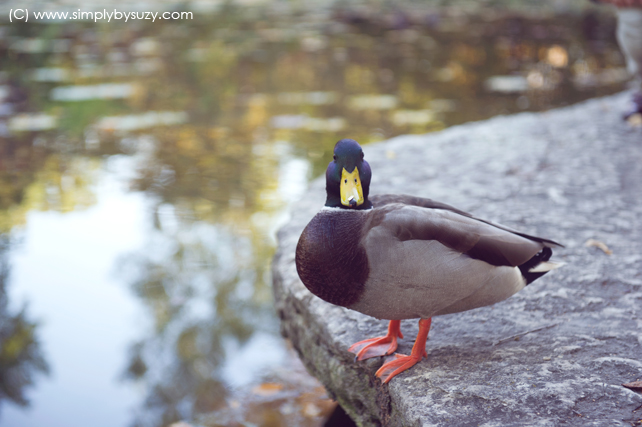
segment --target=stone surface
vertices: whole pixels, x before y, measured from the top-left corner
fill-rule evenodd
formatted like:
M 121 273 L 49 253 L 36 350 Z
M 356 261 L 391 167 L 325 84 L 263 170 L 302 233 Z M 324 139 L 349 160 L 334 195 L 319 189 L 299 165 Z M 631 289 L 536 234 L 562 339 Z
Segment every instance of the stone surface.
M 303 228 L 324 202 L 324 178 L 314 180 L 306 197 L 294 206 L 290 222 L 279 232 L 279 247 L 273 263 L 275 301 L 284 336 L 290 339 L 310 372 L 318 378 L 360 426 L 505 426 L 509 425 L 572 426 L 633 425 L 642 418 L 642 396 L 620 384 L 642 379 L 642 128 L 625 125 L 619 117 L 630 95 L 626 93 L 548 112 L 519 114 L 453 127 L 439 133 L 398 137 L 363 149 L 373 171 L 371 194 L 404 193 L 433 198 L 514 228 L 559 241 L 567 246 L 554 254 L 568 265 L 545 276 L 507 300 L 490 307 L 434 318 L 427 347 L 428 357 L 384 386 L 373 374 L 383 361 L 376 359 L 357 363 L 346 349 L 354 342 L 385 333 L 387 322 L 331 305 L 310 294 L 297 277 L 294 259 L 295 246 Z M 404 336 L 397 351 L 408 354 L 418 329 L 415 319 L 401 322 Z M 591 240 L 601 242 L 613 253 L 609 255 L 598 246 L 585 244 Z M 551 327 L 521 335 L 517 340 L 513 336 L 547 326 Z

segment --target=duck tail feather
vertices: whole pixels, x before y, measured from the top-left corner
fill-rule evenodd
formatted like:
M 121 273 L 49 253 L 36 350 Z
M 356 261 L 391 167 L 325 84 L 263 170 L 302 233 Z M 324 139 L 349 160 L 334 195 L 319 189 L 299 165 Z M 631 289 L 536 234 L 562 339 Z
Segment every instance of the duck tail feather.
M 544 273 L 561 267 L 565 265 L 565 263 L 563 262 L 546 261 L 546 262 L 541 263 L 533 267 L 528 270 L 529 273 Z
M 519 266 L 521 272 L 525 279 L 527 284 L 533 283 L 533 281 L 547 273 L 547 272 L 560 267 L 564 264 L 560 262 L 550 261 L 549 260 L 552 254 L 552 249 L 545 245 L 542 250 L 525 263 Z

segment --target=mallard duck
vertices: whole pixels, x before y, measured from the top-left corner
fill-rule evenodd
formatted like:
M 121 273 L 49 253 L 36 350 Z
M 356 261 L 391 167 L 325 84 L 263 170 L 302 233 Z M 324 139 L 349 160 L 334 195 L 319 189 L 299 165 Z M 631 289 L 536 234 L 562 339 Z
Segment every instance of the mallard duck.
M 359 360 L 390 355 L 396 350 L 398 338 L 403 338 L 400 328 L 400 320 L 419 318 L 419 332 L 410 355 L 397 354 L 375 373 L 385 383 L 417 363 L 427 355 L 425 348 L 432 317 L 469 310 L 502 301 L 561 264 L 549 261 L 553 248 L 562 246 L 551 240 L 529 235 L 475 217 L 451 206 L 428 199 L 403 195 L 369 196 L 371 169 L 359 144 L 351 139 L 342 139 L 334 146 L 334 160 L 329 163 L 326 173 L 326 204 L 304 229 L 296 248 L 296 267 L 302 282 L 313 294 L 330 303 L 348 308 L 376 318 L 389 320 L 388 334 L 358 342 L 348 349 Z

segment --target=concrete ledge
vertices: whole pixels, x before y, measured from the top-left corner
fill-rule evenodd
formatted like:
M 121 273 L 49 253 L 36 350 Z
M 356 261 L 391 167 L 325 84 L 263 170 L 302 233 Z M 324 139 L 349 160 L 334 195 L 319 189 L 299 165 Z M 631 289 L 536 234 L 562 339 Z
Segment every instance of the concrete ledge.
M 405 136 L 363 148 L 373 171 L 371 194 L 404 193 L 436 199 L 494 221 L 561 242 L 567 246 L 555 254 L 568 265 L 545 276 L 508 300 L 490 307 L 434 318 L 427 349 L 428 357 L 384 386 L 373 375 L 382 362 L 378 359 L 355 363 L 347 348 L 356 341 L 385 333 L 387 323 L 327 303 L 310 294 L 298 279 L 293 254 L 301 231 L 325 201 L 323 178 L 312 182 L 308 195 L 294 207 L 290 221 L 279 233 L 279 247 L 273 263 L 275 305 L 282 322 L 282 334 L 291 340 L 310 372 L 318 378 L 360 426 L 506 426 L 510 425 L 571 426 L 633 425 L 642 418 L 642 396 L 620 385 L 642 378 L 642 130 L 623 123 L 619 117 L 630 95 L 625 93 L 543 113 L 523 113 L 455 127 L 434 134 Z M 408 354 L 418 329 L 416 320 L 402 321 L 403 339 L 397 351 Z M 610 255 L 595 245 L 585 245 L 590 239 L 604 243 L 612 251 Z

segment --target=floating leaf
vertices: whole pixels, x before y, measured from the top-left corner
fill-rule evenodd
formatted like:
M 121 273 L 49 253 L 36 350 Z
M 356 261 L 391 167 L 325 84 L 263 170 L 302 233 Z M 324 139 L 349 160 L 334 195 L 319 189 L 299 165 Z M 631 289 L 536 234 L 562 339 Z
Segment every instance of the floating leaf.
M 264 383 L 254 387 L 252 390 L 253 394 L 264 396 L 270 396 L 278 392 L 283 389 L 283 385 L 278 383 Z

